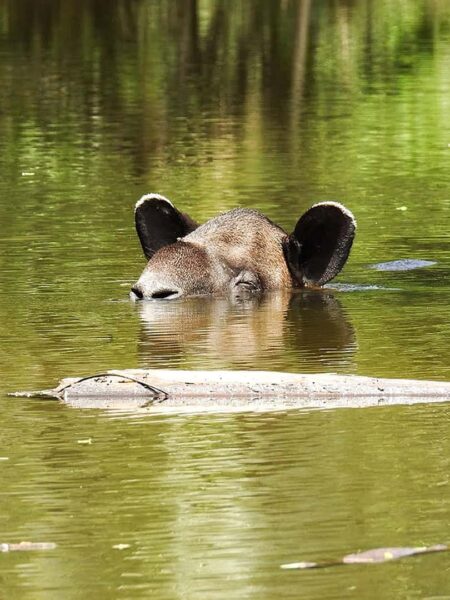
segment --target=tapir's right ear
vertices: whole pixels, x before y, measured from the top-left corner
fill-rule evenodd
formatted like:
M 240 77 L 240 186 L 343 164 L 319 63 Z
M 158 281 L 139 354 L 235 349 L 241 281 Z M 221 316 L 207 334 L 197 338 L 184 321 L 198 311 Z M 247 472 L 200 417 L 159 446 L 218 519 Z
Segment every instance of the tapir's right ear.
M 168 199 L 158 194 L 149 194 L 144 196 L 136 203 L 135 210 L 135 223 L 137 232 L 146 258 L 149 259 L 154 255 L 156 251 L 165 246 L 175 242 L 197 228 L 198 224 L 193 221 L 189 216 L 178 211 Z

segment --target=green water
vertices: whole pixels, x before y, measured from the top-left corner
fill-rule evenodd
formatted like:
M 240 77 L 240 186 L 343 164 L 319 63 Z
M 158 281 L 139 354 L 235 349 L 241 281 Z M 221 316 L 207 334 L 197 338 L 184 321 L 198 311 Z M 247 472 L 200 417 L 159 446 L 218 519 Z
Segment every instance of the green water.
M 0 516 L 0 543 L 26 540 L 58 543 L 56 551 L 0 554 L 0 598 L 134 598 L 177 599 L 316 598 L 401 599 L 450 598 L 449 558 L 444 554 L 373 566 L 356 566 L 312 572 L 281 571 L 281 563 L 328 558 L 370 547 L 450 542 L 448 406 L 442 405 L 292 413 L 140 418 L 136 415 L 73 410 L 53 402 L 6 398 L 6 390 L 52 387 L 62 376 L 88 374 L 111 368 L 152 367 L 273 369 L 306 372 L 331 372 L 450 380 L 450 31 L 450 4 L 443 0 L 245 0 L 187 0 L 180 2 L 141 0 L 0 0 L 0 393 L 2 405 Z M 203 299 L 133 305 L 127 292 L 145 265 L 133 226 L 133 202 L 149 190 L 163 193 L 199 222 L 237 205 L 258 208 L 288 230 L 313 202 L 334 198 L 352 209 L 358 221 L 357 238 L 349 260 L 331 292 L 268 297 L 243 306 Z M 368 265 L 405 258 L 435 261 L 435 266 L 405 272 L 375 271 Z

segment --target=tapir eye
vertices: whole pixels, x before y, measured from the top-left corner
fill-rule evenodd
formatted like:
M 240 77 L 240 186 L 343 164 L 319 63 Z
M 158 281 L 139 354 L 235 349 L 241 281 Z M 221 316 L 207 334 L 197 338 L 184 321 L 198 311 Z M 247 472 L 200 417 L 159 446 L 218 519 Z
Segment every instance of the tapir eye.
M 261 290 L 262 286 L 259 278 L 257 274 L 251 271 L 245 270 L 239 273 L 233 282 L 235 288 L 252 292 L 256 292 Z
M 255 281 L 251 281 L 241 280 L 237 285 L 250 291 L 256 290 L 259 288 L 258 287 Z

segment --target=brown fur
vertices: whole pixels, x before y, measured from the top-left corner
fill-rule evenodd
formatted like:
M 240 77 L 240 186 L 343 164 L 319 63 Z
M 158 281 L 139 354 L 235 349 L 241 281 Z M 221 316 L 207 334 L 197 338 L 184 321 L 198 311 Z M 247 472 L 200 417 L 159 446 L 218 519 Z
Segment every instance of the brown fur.
M 193 243 L 201 247 L 235 271 L 247 270 L 256 274 L 264 290 L 292 287 L 292 279 L 283 254 L 282 241 L 288 236 L 284 231 L 259 212 L 249 209 L 234 209 L 209 221 L 185 237 L 184 241 Z
M 174 298 L 181 295 L 220 294 L 227 292 L 240 294 L 310 285 L 321 285 L 337 274 L 347 258 L 353 239 L 355 224 L 352 214 L 337 203 L 323 203 L 315 206 L 305 213 L 297 223 L 294 233 L 290 235 L 256 210 L 240 208 L 224 213 L 199 226 L 184 214 L 179 211 L 165 198 L 154 193 L 143 198 L 137 203 L 135 214 L 137 232 L 149 262 L 132 291 L 136 298 Z

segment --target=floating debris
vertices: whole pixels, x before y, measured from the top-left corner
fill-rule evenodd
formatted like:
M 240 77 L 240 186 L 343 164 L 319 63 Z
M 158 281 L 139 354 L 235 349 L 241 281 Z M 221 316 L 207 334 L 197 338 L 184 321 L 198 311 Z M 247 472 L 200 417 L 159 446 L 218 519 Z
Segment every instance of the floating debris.
M 368 265 L 369 268 L 380 271 L 406 271 L 433 266 L 437 263 L 435 261 L 416 259 L 401 259 L 397 260 Z
M 42 542 L 31 542 L 23 541 L 19 543 L 0 543 L 0 552 L 27 551 L 52 550 L 58 546 L 54 543 Z
M 400 288 L 395 288 L 372 284 L 351 284 L 338 283 L 334 284 L 331 284 L 327 287 L 342 292 L 355 292 L 378 291 L 400 291 Z
M 279 568 L 287 570 L 304 569 L 309 569 L 321 567 L 334 565 L 335 564 L 341 564 L 339 563 L 326 563 L 308 562 L 304 561 L 302 562 L 298 562 L 282 564 Z
M 450 546 L 443 544 L 432 545 L 434 546 L 412 547 L 394 547 L 378 548 L 346 555 L 340 559 L 333 560 L 322 562 L 300 562 L 288 563 L 281 565 L 281 569 L 304 569 L 323 568 L 351 564 L 370 564 L 381 563 L 408 557 L 424 554 L 448 551 Z
M 115 371 L 78 378 L 63 379 L 55 389 L 38 392 L 15 393 L 14 396 L 55 398 L 71 406 L 79 408 L 104 408 L 110 410 L 136 410 L 155 413 L 246 411 L 266 411 L 305 408 L 319 408 L 357 407 L 450 401 L 450 382 L 418 380 L 373 378 L 364 376 L 327 374 L 301 374 L 260 371 L 191 371 L 164 369 L 136 369 L 119 372 Z
M 117 544 L 113 545 L 113 549 L 122 550 L 130 548 L 130 544 L 122 543 Z

